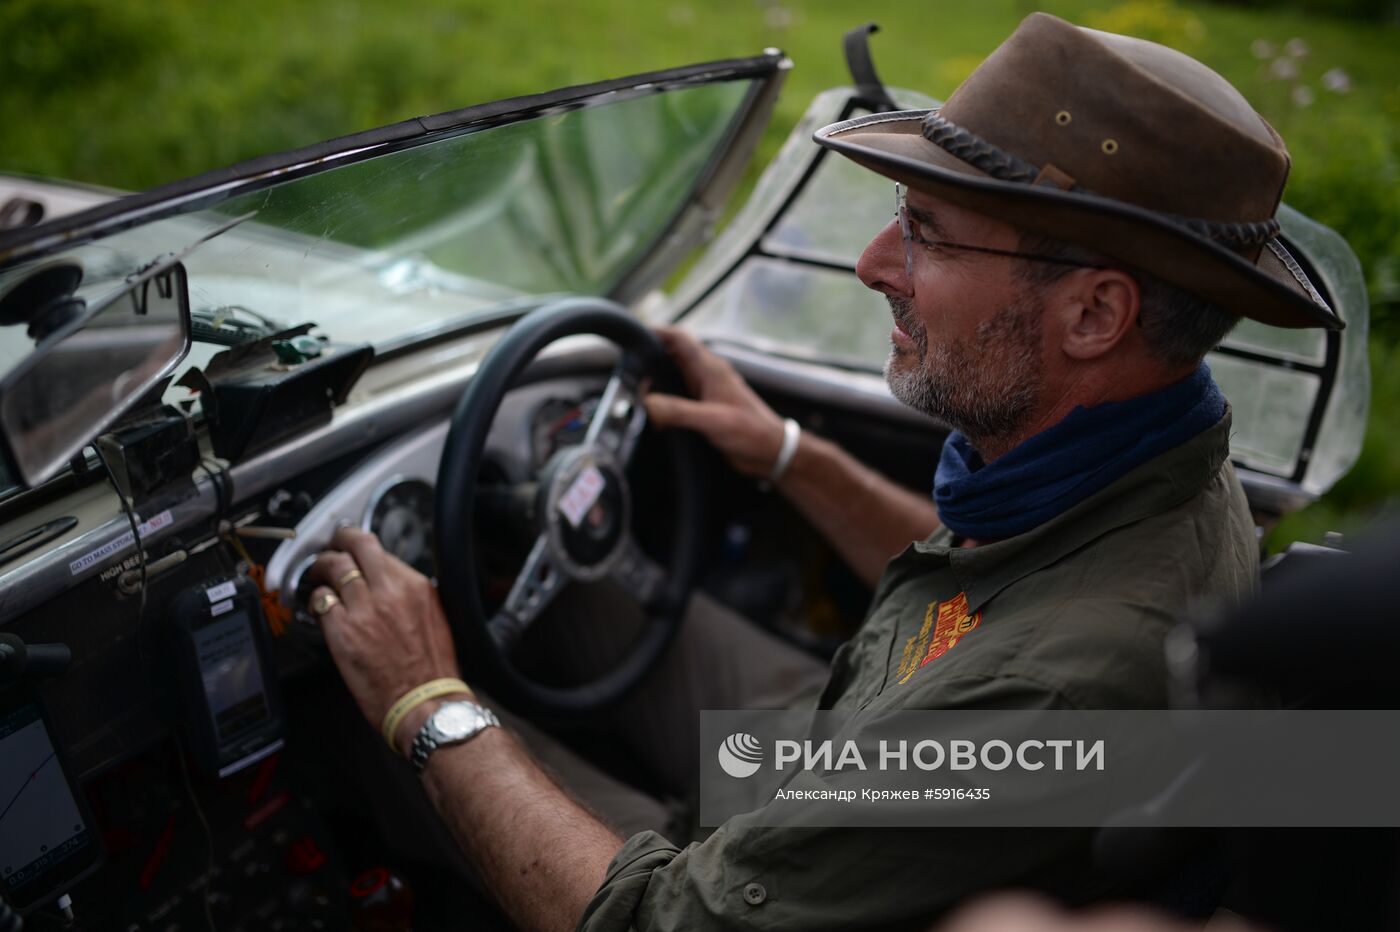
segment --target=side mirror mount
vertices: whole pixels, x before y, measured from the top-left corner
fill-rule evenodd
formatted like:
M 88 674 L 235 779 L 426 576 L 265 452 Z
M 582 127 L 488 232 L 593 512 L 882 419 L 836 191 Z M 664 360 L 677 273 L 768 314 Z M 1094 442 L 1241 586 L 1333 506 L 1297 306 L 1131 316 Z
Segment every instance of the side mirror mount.
M 50 310 L 42 316 L 47 323 L 36 331 L 32 319 L 30 333 L 37 341 L 35 349 L 0 380 L 0 439 L 6 470 L 29 488 L 51 479 L 86 445 L 112 425 L 185 358 L 192 344 L 187 274 L 183 265 L 173 256 L 156 262 L 128 279 L 121 289 L 89 307 L 74 297 L 65 300 L 61 316 Z M 0 303 L 11 304 L 28 282 L 28 278 L 0 299 Z M 34 273 L 55 277 L 51 269 Z M 33 288 L 33 292 L 47 294 L 48 288 Z M 46 308 L 56 304 L 46 297 Z

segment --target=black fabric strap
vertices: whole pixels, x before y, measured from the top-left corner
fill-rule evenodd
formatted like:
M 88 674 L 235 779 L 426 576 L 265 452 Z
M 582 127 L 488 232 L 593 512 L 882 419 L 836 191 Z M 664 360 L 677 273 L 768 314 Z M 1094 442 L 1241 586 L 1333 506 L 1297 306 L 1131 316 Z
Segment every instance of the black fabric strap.
M 889 95 L 875 69 L 869 46 L 869 36 L 879 30 L 877 23 L 869 22 L 846 32 L 843 38 L 845 57 L 855 85 L 859 102 L 873 112 L 886 112 L 900 109 Z

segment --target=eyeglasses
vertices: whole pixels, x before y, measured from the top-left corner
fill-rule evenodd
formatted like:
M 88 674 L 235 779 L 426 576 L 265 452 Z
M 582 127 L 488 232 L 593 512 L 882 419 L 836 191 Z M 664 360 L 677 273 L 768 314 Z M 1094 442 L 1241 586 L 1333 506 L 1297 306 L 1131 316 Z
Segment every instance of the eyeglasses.
M 915 223 L 911 219 L 906 201 L 906 188 L 902 183 L 896 183 L 896 214 L 902 237 L 905 251 L 907 280 L 913 281 L 913 244 L 917 244 L 933 252 L 943 249 L 955 249 L 980 253 L 1026 259 L 1082 268 L 1102 268 L 1099 266 L 1065 258 L 965 244 L 948 241 L 927 239 L 915 231 Z

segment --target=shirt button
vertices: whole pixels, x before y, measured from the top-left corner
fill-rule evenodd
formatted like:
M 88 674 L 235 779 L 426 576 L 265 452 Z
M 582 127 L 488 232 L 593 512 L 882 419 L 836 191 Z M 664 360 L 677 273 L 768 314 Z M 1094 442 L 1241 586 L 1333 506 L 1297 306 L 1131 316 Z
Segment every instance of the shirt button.
M 766 889 L 760 883 L 749 883 L 744 887 L 743 896 L 746 902 L 752 906 L 758 906 L 764 903 L 767 897 Z

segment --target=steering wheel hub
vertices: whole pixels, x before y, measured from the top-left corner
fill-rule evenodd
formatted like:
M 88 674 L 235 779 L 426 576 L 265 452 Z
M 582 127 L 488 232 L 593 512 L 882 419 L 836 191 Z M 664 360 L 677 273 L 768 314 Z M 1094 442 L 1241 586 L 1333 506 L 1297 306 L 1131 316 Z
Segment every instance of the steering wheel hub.
M 539 512 L 543 517 L 551 554 L 574 579 L 589 581 L 599 579 L 612 571 L 623 550 L 631 517 L 630 492 L 623 472 L 607 450 L 597 447 L 572 447 L 558 453 L 546 468 L 540 487 Z

